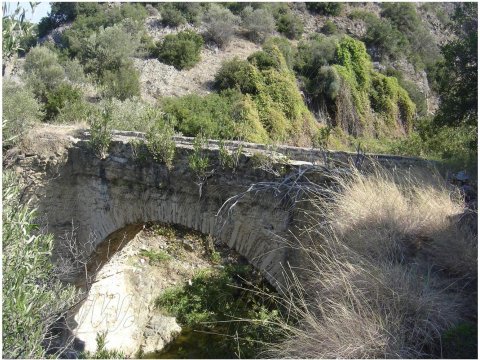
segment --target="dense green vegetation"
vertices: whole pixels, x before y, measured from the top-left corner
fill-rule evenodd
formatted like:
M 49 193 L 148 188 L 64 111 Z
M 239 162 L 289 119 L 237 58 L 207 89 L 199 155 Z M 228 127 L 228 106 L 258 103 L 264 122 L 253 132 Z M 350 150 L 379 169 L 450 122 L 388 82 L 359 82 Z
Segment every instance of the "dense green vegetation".
M 3 98 L 2 101 L 3 110 L 2 119 L 3 141 L 3 145 L 10 145 L 15 143 L 20 140 L 22 135 L 33 125 L 41 120 L 43 116 L 41 106 L 29 89 L 8 81 L 4 81 L 2 85 Z
M 45 358 L 47 339 L 52 326 L 66 314 L 66 310 L 76 302 L 75 288 L 71 287 L 65 287 L 57 277 L 58 273 L 52 264 L 50 258 L 53 247 L 53 237 L 43 233 L 35 223 L 36 212 L 26 204 L 22 203 L 19 182 L 12 172 L 4 172 L 3 177 L 3 189 L 2 196 L 3 206 L 2 219 L 3 223 L 2 240 L 2 264 L 3 268 L 2 289 L 2 326 L 3 356 L 10 358 Z
M 261 8 L 254 9 L 250 6 L 243 8 L 241 15 L 242 17 L 242 25 L 248 30 L 247 37 L 254 42 L 259 43 L 263 43 L 267 37 L 273 33 L 275 26 L 275 21 L 273 15 L 267 9 Z
M 112 127 L 147 131 L 167 121 L 173 125 L 175 131 L 192 136 L 202 133 L 215 138 L 240 138 L 257 142 L 285 142 L 300 145 L 316 145 L 349 149 L 361 144 L 367 150 L 426 156 L 441 159 L 453 159 L 458 155 L 461 163 L 472 157 L 476 142 L 476 67 L 474 6 L 457 5 L 457 14 L 447 21 L 445 12 L 424 5 L 419 9 L 412 3 L 382 3 L 379 15 L 365 11 L 359 5 L 345 6 L 340 3 L 308 3 L 302 8 L 302 4 L 250 3 L 205 4 L 193 3 L 123 4 L 112 6 L 102 3 L 54 3 L 50 14 L 38 25 L 38 34 L 44 37 L 51 29 L 72 22 L 56 43 L 50 42 L 27 51 L 25 64 L 26 94 L 32 90 L 40 107 L 25 125 L 38 120 L 67 122 L 69 118 L 80 123 L 101 118 L 104 100 L 93 104 L 91 86 L 95 87 L 93 96 L 112 100 L 115 105 L 112 114 Z M 215 93 L 206 96 L 190 95 L 179 98 L 161 98 L 157 104 L 147 106 L 140 99 L 139 73 L 133 65 L 133 57 L 152 56 L 181 70 L 197 66 L 204 43 L 225 48 L 234 36 L 240 34 L 255 42 L 264 44 L 263 50 L 250 55 L 247 61 L 234 59 L 225 62 L 215 77 Z M 404 58 L 418 69 L 426 68 L 432 88 L 441 95 L 441 108 L 432 121 L 428 117 L 426 96 L 417 85 L 390 64 Z M 143 22 L 147 14 L 161 15 L 161 25 L 173 27 L 188 23 L 197 26 L 202 23 L 206 30 L 202 34 L 188 30 L 165 36 L 158 44 L 146 33 Z M 440 49 L 421 20 L 420 11 L 443 17 L 442 24 L 450 26 L 457 38 Z M 332 19 L 343 14 L 365 22 L 368 30 L 362 40 L 342 35 Z M 327 17 L 321 34 L 303 35 L 302 11 Z M 153 106 L 164 112 L 162 116 L 145 115 L 144 110 Z M 373 69 L 372 60 L 380 60 L 388 66 L 380 72 Z M 300 39 L 296 46 L 288 39 Z M 274 38 L 275 28 L 282 36 Z M 441 139 L 450 139 L 446 145 Z
M 278 341 L 280 334 L 273 324 L 281 318 L 274 301 L 265 296 L 273 291 L 258 274 L 254 273 L 250 266 L 240 265 L 228 265 L 218 271 L 201 271 L 192 278 L 191 284 L 166 290 L 156 301 L 156 306 L 169 314 L 176 316 L 179 322 L 190 329 L 198 331 L 216 332 L 220 335 L 214 347 L 208 345 L 203 349 L 194 349 L 195 355 L 200 355 L 210 358 L 230 358 L 234 355 L 246 358 L 252 358 L 258 356 L 265 343 Z M 176 356 L 180 358 L 188 353 L 189 349 L 177 349 Z M 263 296 L 258 295 L 258 291 L 264 292 Z
M 200 52 L 203 46 L 203 38 L 199 35 L 191 31 L 184 31 L 174 35 L 166 35 L 164 41 L 159 45 L 158 52 L 158 56 L 161 61 L 167 64 L 175 66 L 179 70 L 184 69 L 188 69 L 194 66 L 200 59 Z
M 302 23 L 301 19 L 294 14 L 290 11 L 286 11 L 277 17 L 277 28 L 278 32 L 284 35 L 290 39 L 299 39 L 303 33 L 304 29 L 303 23 Z
M 369 53 L 376 59 L 387 63 L 391 60 L 398 60 L 406 57 L 417 69 L 422 69 L 435 63 L 439 58 L 440 54 L 439 49 L 428 30 L 423 23 L 413 3 L 383 3 L 380 17 L 372 13 L 361 10 L 354 10 L 349 16 L 354 19 L 362 19 L 365 23 L 367 27 L 367 31 L 365 35 L 362 39 L 369 49 Z
M 343 7 L 343 4 L 339 2 L 308 2 L 307 4 L 306 2 L 307 8 L 308 10 L 314 13 L 318 13 L 324 15 L 336 16 L 340 15 L 341 12 Z
M 342 37 L 315 35 L 306 41 L 302 41 L 299 45 L 294 67 L 300 75 L 305 91 L 308 95 L 311 108 L 315 111 L 324 111 L 324 116 L 328 116 L 327 125 L 331 127 L 338 127 L 348 134 L 357 135 L 397 135 L 401 133 L 407 133 L 411 130 L 416 112 L 415 104 L 411 100 L 407 91 L 401 87 L 395 78 L 382 75 L 374 70 L 369 56 L 363 43 L 347 36 Z

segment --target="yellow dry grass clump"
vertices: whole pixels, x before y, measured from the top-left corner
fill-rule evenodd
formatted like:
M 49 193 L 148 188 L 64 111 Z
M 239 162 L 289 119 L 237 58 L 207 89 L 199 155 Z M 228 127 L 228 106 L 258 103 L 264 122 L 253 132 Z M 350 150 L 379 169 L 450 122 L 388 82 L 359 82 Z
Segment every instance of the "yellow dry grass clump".
M 272 346 L 271 355 L 279 357 L 326 358 L 394 358 L 443 356 L 442 334 L 460 323 L 470 311 L 476 313 L 476 304 L 470 304 L 464 294 L 465 288 L 471 288 L 477 277 L 477 240 L 475 231 L 459 220 L 464 212 L 464 203 L 460 193 L 439 177 L 426 173 L 391 171 L 375 166 L 366 175 L 352 167 L 345 175 L 333 175 L 334 188 L 327 194 L 312 198 L 308 203 L 308 229 L 290 245 L 303 255 L 302 267 L 289 269 L 286 285 L 282 292 L 282 303 L 298 321 L 296 325 L 281 324 L 286 340 Z

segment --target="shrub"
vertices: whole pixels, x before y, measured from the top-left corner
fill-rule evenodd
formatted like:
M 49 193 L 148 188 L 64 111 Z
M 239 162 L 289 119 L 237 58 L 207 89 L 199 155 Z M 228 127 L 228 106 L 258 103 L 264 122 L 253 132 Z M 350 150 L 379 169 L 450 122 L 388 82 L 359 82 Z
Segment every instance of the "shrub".
M 74 83 L 78 84 L 85 83 L 87 80 L 82 66 L 78 59 L 67 59 L 63 61 L 61 61 L 61 64 L 64 68 L 67 79 Z
M 50 31 L 54 29 L 56 25 L 54 21 L 49 17 L 44 17 L 39 21 L 38 26 L 38 37 L 41 38 L 47 35 Z
M 304 28 L 302 20 L 291 12 L 281 15 L 277 20 L 277 31 L 283 34 L 290 39 L 299 39 L 303 33 Z
M 134 97 L 123 100 L 123 101 L 115 98 L 100 102 L 100 107 L 104 106 L 111 101 L 112 107 L 112 127 L 118 130 L 137 131 L 146 132 L 158 122 L 163 121 L 163 113 L 155 106 L 143 101 L 137 97 Z
M 66 22 L 73 21 L 79 14 L 93 15 L 91 11 L 91 6 L 70 2 L 56 2 L 51 5 L 51 9 L 47 17 L 42 18 L 39 24 L 39 37 L 45 36 L 51 30 L 58 27 Z
M 367 46 L 370 54 L 376 59 L 380 60 L 397 59 L 407 52 L 408 45 L 408 41 L 404 34 L 399 31 L 391 22 L 386 19 L 381 19 L 374 14 L 363 10 L 356 10 L 349 13 L 349 18 L 354 19 L 360 19 L 364 21 L 367 28 L 367 32 L 362 39 Z
M 352 79 L 358 87 L 364 89 L 369 86 L 370 73 L 372 66 L 370 59 L 366 51 L 365 46 L 362 42 L 353 39 L 347 36 L 345 36 L 337 45 L 335 57 L 335 62 L 339 65 L 344 67 L 353 75 Z
M 338 40 L 333 37 L 328 37 L 321 35 L 316 35 L 305 41 L 303 40 L 299 43 L 293 66 L 294 70 L 308 79 L 313 74 L 322 66 L 324 66 L 334 63 L 336 47 Z
M 363 39 L 367 44 L 370 53 L 374 58 L 382 60 L 397 59 L 404 57 L 408 58 L 417 68 L 422 68 L 427 65 L 434 63 L 439 57 L 439 50 L 432 36 L 422 22 L 420 17 L 417 13 L 415 6 L 409 3 L 391 3 L 382 5 L 381 19 L 370 13 L 359 11 L 352 12 L 350 16 L 363 19 L 367 26 L 367 32 Z
M 322 15 L 331 16 L 339 16 L 343 8 L 343 4 L 338 2 L 307 2 L 306 5 L 308 10 L 314 13 L 317 13 Z
M 49 333 L 54 323 L 61 319 L 76 302 L 76 292 L 73 286 L 65 286 L 57 277 L 56 270 L 50 261 L 53 248 L 53 237 L 42 232 L 35 223 L 36 211 L 21 201 L 22 193 L 19 187 L 20 179 L 16 178 L 11 172 L 5 171 L 3 177 L 2 205 L 3 203 L 2 220 L 3 227 L 2 232 L 2 294 L 2 350 L 3 356 L 10 358 L 44 358 L 48 356 L 46 351 L 51 340 Z M 59 354 L 50 354 L 51 357 Z
M 23 57 L 24 56 L 29 52 L 31 48 L 35 47 L 37 44 L 38 35 L 36 34 L 34 28 L 33 30 L 21 37 L 19 41 L 19 47 L 18 52 L 19 56 Z
M 268 36 L 274 32 L 275 28 L 275 21 L 272 15 L 268 10 L 264 9 L 257 9 L 253 10 L 250 6 L 243 9 L 242 14 L 242 25 L 247 29 L 248 33 L 248 38 L 252 41 L 256 43 L 263 43 Z
M 394 59 L 398 59 L 408 51 L 408 41 L 403 33 L 397 29 L 388 21 L 370 15 L 366 20 L 367 27 L 367 31 L 363 39 L 363 40 L 369 48 L 374 58 L 383 60 Z
M 194 356 L 205 358 L 227 358 L 238 352 L 239 347 L 243 358 L 252 358 L 261 353 L 266 342 L 278 340 L 279 335 L 271 325 L 280 315 L 273 302 L 261 296 L 257 296 L 258 290 L 270 294 L 274 292 L 252 270 L 249 266 L 239 265 L 227 265 L 220 270 L 211 272 L 201 271 L 194 275 L 190 285 L 170 288 L 154 301 L 157 307 L 176 317 L 181 324 L 189 327 L 196 331 L 221 333 L 226 335 L 217 338 L 208 340 L 209 343 L 214 341 L 218 345 L 214 347 L 204 347 L 194 354 L 190 354 L 184 349 L 179 348 L 178 353 L 181 358 L 188 358 Z M 218 252 L 213 251 L 211 255 L 212 260 L 219 260 Z M 232 319 L 251 319 L 251 321 L 237 321 Z
M 244 96 L 236 90 L 227 90 L 217 94 L 211 94 L 206 96 L 188 95 L 177 99 L 173 98 L 168 98 L 163 100 L 162 109 L 169 120 L 174 123 L 177 130 L 188 136 L 196 136 L 202 132 L 210 138 L 225 139 L 243 139 L 250 141 L 263 143 L 268 140 L 268 136 L 260 120 L 257 106 L 249 96 Z
M 264 43 L 265 47 L 270 47 L 275 46 L 279 49 L 282 54 L 289 69 L 292 70 L 293 68 L 296 54 L 296 50 L 286 38 L 282 37 L 271 37 Z
M 242 93 L 257 94 L 259 91 L 258 83 L 260 79 L 259 75 L 254 66 L 247 61 L 236 58 L 224 62 L 215 76 L 214 84 L 217 89 L 221 90 L 225 89 L 238 88 Z
M 417 85 L 413 82 L 403 79 L 403 77 L 397 78 L 400 86 L 406 90 L 411 100 L 415 103 L 416 107 L 416 112 L 418 116 L 422 117 L 427 116 L 427 102 L 426 95 L 422 92 L 420 90 Z
M 227 46 L 235 32 L 237 24 L 239 23 L 239 17 L 234 15 L 227 9 L 216 4 L 211 4 L 210 8 L 206 12 L 203 17 L 203 22 L 205 23 L 206 31 L 205 35 L 206 39 L 215 43 L 221 48 L 225 48 Z
M 328 126 L 338 127 L 350 134 L 357 136 L 361 134 L 374 133 L 378 135 L 393 134 L 397 135 L 410 131 L 412 126 L 415 113 L 415 106 L 408 94 L 394 78 L 386 77 L 373 71 L 372 63 L 363 43 L 346 36 L 340 38 L 317 35 L 308 40 L 300 42 L 294 68 L 299 74 L 310 107 L 315 111 L 326 115 L 326 122 Z M 377 112 L 375 115 L 372 110 Z
M 165 122 L 163 123 L 158 122 L 146 133 L 146 141 L 147 147 L 150 152 L 155 160 L 166 165 L 168 169 L 171 168 L 173 164 L 173 160 L 175 155 L 175 143 L 173 139 L 174 131 L 173 126 Z
M 210 164 L 210 160 L 207 153 L 206 154 L 205 149 L 208 149 L 208 139 L 200 132 L 195 138 L 193 144 L 193 152 L 189 155 L 188 159 L 189 167 L 195 175 L 198 181 L 197 184 L 199 188 L 199 197 L 202 198 L 202 189 L 203 185 L 207 179 L 208 175 L 208 171 Z
M 229 149 L 229 147 L 225 145 L 224 141 L 220 139 L 219 144 L 219 162 L 222 168 L 230 168 L 234 173 L 237 167 L 238 167 L 240 156 L 242 153 L 243 147 L 241 145 L 234 149 Z
M 95 352 L 82 352 L 78 355 L 80 359 L 118 359 L 128 357 L 123 352 L 116 350 L 112 350 L 106 349 L 106 342 L 107 331 L 103 332 L 97 332 L 96 337 L 96 348 Z
M 82 102 L 83 98 L 82 92 L 77 88 L 67 83 L 62 83 L 64 84 L 59 85 L 55 90 L 48 92 L 46 96 L 47 98 L 46 102 L 44 106 L 45 114 L 45 121 L 53 121 L 62 110 L 68 105 L 72 106 L 73 104 Z
M 295 77 L 288 68 L 278 47 L 273 46 L 264 46 L 264 53 L 254 54 L 250 59 L 256 66 L 237 59 L 223 64 L 216 77 L 216 83 L 218 87 L 223 88 L 239 89 L 243 94 L 250 94 L 264 128 L 272 139 L 282 141 L 289 141 L 296 144 L 309 144 L 311 135 L 316 131 L 313 119 L 305 106 L 297 87 Z
M 200 55 L 203 44 L 203 40 L 201 36 L 192 31 L 184 31 L 177 34 L 167 35 L 161 44 L 158 49 L 158 54 L 159 60 L 167 64 L 175 66 L 179 70 L 192 68 L 197 63 L 200 61 Z
M 65 30 L 62 36 L 64 45 L 72 57 L 84 53 L 89 37 L 101 28 L 108 28 L 120 23 L 126 19 L 132 22 L 142 23 L 147 15 L 147 11 L 143 5 L 138 3 L 126 3 L 116 6 L 111 6 L 106 3 L 77 3 L 78 14 L 71 27 Z M 138 44 L 138 40 L 135 39 L 134 44 Z M 125 45 L 129 48 L 129 43 Z
M 270 55 L 270 54 L 265 51 L 259 51 L 250 55 L 247 59 L 253 66 L 260 70 L 264 70 L 271 69 L 280 70 L 281 66 L 280 59 Z
M 162 18 L 161 21 L 164 26 L 168 26 L 175 27 L 186 23 L 186 20 L 180 10 L 179 11 L 175 5 L 176 4 L 169 3 L 165 3 L 167 4 L 162 4 L 162 6 L 160 10 Z
M 143 21 L 147 17 L 148 13 L 144 5 L 140 3 L 131 3 L 127 2 L 125 3 L 121 3 L 121 5 L 113 8 L 111 11 L 113 16 L 116 20 L 120 22 L 125 19 L 130 19 L 136 22 L 142 23 Z
M 27 82 L 32 88 L 36 96 L 43 100 L 44 100 L 48 91 L 55 90 L 65 79 L 65 71 L 59 62 L 56 54 L 45 47 L 37 46 L 28 53 L 25 59 L 24 69 L 27 77 Z
M 381 13 L 382 17 L 388 18 L 398 29 L 404 33 L 411 33 L 416 31 L 418 27 L 421 23 L 421 19 L 417 12 L 414 4 L 410 3 L 383 3 L 381 5 L 382 9 Z
M 98 109 L 95 105 L 88 102 L 83 98 L 78 101 L 72 102 L 67 102 L 59 111 L 54 120 L 58 123 L 71 123 L 88 124 L 88 121 L 93 117 L 98 116 Z
M 100 29 L 98 32 L 91 35 L 79 55 L 85 65 L 86 71 L 95 74 L 100 77 L 107 71 L 117 72 L 121 68 L 131 61 L 130 58 L 134 56 L 138 48 L 139 40 L 127 32 L 123 26 L 119 25 L 115 25 L 104 29 Z
M 340 80 L 336 71 L 330 68 L 329 65 L 334 63 L 336 48 L 338 41 L 335 37 L 327 37 L 323 35 L 316 35 L 305 41 L 299 43 L 293 66 L 297 73 L 307 102 L 312 110 L 317 113 L 334 113 L 331 100 L 334 100 L 338 94 L 340 87 Z
M 205 3 L 187 2 L 181 3 L 175 3 L 176 8 L 180 11 L 187 21 L 189 23 L 193 25 L 199 25 L 202 16 L 206 8 L 209 4 Z
M 332 21 L 331 20 L 327 20 L 321 29 L 322 33 L 329 35 L 337 34 L 338 32 L 338 28 L 336 24 Z
M 41 120 L 43 116 L 41 106 L 37 101 L 31 91 L 12 82 L 5 79 L 2 86 L 3 95 L 2 106 L 3 104 L 2 122 L 3 136 L 2 134 L 3 144 L 6 145 L 15 144 L 30 127 Z
M 109 98 L 114 97 L 123 100 L 133 97 L 140 96 L 140 87 L 139 74 L 132 64 L 127 63 L 115 70 L 106 70 L 102 76 L 101 81 L 103 88 L 103 95 Z
M 162 109 L 171 121 L 175 124 L 176 129 L 187 136 L 195 136 L 202 133 L 212 138 L 231 138 L 235 137 L 235 129 L 231 114 L 232 112 L 232 105 L 242 96 L 238 93 L 234 92 L 226 92 L 219 94 L 212 94 L 205 96 L 191 95 L 187 95 L 177 99 L 173 98 L 164 99 Z
M 234 103 L 232 110 L 232 117 L 235 122 L 235 138 L 256 143 L 267 143 L 269 140 L 269 136 L 260 119 L 260 115 L 257 106 L 250 95 L 246 95 L 241 100 Z
M 339 93 L 341 84 L 340 83 L 340 78 L 338 74 L 334 68 L 329 66 L 322 66 L 315 75 L 307 88 L 311 94 L 315 97 L 319 97 L 324 98 L 330 100 L 335 100 Z
M 389 126 L 395 128 L 397 124 L 401 124 L 404 130 L 408 132 L 412 129 L 413 121 L 416 111 L 415 105 L 409 97 L 407 92 L 399 86 L 397 79 L 393 77 L 387 77 L 377 73 L 372 78 L 372 87 L 370 93 L 371 104 L 373 109 L 378 112 L 383 113 Z
M 90 119 L 90 145 L 92 149 L 100 159 L 104 159 L 106 157 L 112 138 L 111 126 L 112 118 L 112 104 L 108 102 L 103 108 L 101 112 L 100 116 L 96 117 Z
M 138 56 L 143 57 L 153 57 L 157 56 L 157 45 L 153 37 L 144 32 L 141 36 L 140 39 L 140 43 L 138 51 Z
M 416 121 L 415 126 L 417 130 L 407 137 L 394 142 L 389 148 L 389 152 L 396 154 L 415 156 L 420 156 L 442 161 L 450 168 L 458 171 L 468 169 L 472 174 L 476 172 L 477 161 L 478 157 L 476 148 L 477 140 L 477 132 L 475 127 L 465 125 L 454 128 L 445 127 L 437 128 L 430 118 L 424 118 Z

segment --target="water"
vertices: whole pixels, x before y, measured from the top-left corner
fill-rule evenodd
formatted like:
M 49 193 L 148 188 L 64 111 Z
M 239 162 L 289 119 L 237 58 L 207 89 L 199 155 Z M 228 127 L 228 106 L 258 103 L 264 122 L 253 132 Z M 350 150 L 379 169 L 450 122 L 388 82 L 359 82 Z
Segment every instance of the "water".
M 161 351 L 144 354 L 141 358 L 148 359 L 203 359 L 201 358 L 218 359 L 223 358 L 225 359 L 238 358 L 237 354 L 232 352 L 226 347 L 220 346 L 225 340 L 225 336 L 213 334 L 195 330 L 191 328 L 185 327 L 175 340 L 170 343 Z M 208 331 L 221 333 L 224 329 L 220 326 L 216 326 Z

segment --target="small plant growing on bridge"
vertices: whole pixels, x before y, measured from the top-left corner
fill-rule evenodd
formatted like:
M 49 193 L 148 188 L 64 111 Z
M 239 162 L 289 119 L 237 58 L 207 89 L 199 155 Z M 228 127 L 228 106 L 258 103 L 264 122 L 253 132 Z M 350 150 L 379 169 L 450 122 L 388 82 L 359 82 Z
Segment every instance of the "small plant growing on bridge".
M 172 167 L 175 154 L 175 143 L 173 139 L 174 131 L 172 124 L 166 123 L 160 124 L 158 123 L 149 130 L 146 135 L 146 139 L 147 147 L 150 152 L 155 160 L 164 164 L 170 169 Z
M 267 152 L 255 152 L 251 158 L 252 165 L 254 169 L 260 169 L 264 171 L 272 174 L 277 177 L 285 175 L 286 171 L 285 165 L 289 162 L 287 157 L 276 153 L 272 150 L 268 150 Z
M 144 143 L 141 139 L 136 138 L 130 140 L 129 143 L 131 145 L 132 153 L 132 157 L 136 160 L 140 161 L 145 161 L 147 157 L 147 152 L 145 148 Z
M 112 108 L 110 104 L 107 104 L 103 110 L 100 117 L 94 117 L 90 124 L 90 144 L 92 148 L 95 152 L 101 159 L 105 159 L 112 139 L 112 133 L 110 128 L 112 120 Z
M 202 134 L 200 134 L 195 137 L 193 144 L 193 153 L 189 157 L 189 167 L 197 176 L 202 177 L 207 173 L 208 168 L 210 164 L 208 156 L 205 153 L 204 148 L 208 148 L 208 139 Z
M 198 180 L 197 184 L 199 187 L 199 195 L 201 198 L 202 191 L 202 187 L 206 180 L 209 174 L 208 168 L 210 164 L 209 160 L 208 155 L 205 154 L 204 148 L 208 148 L 208 143 L 207 138 L 201 133 L 195 137 L 193 144 L 193 153 L 189 157 L 189 165 L 190 169 L 194 172 Z
M 232 150 L 228 149 L 223 140 L 219 140 L 219 158 L 220 164 L 224 169 L 227 168 L 232 169 L 234 173 L 238 166 L 241 153 L 242 153 L 243 147 L 242 145 Z

